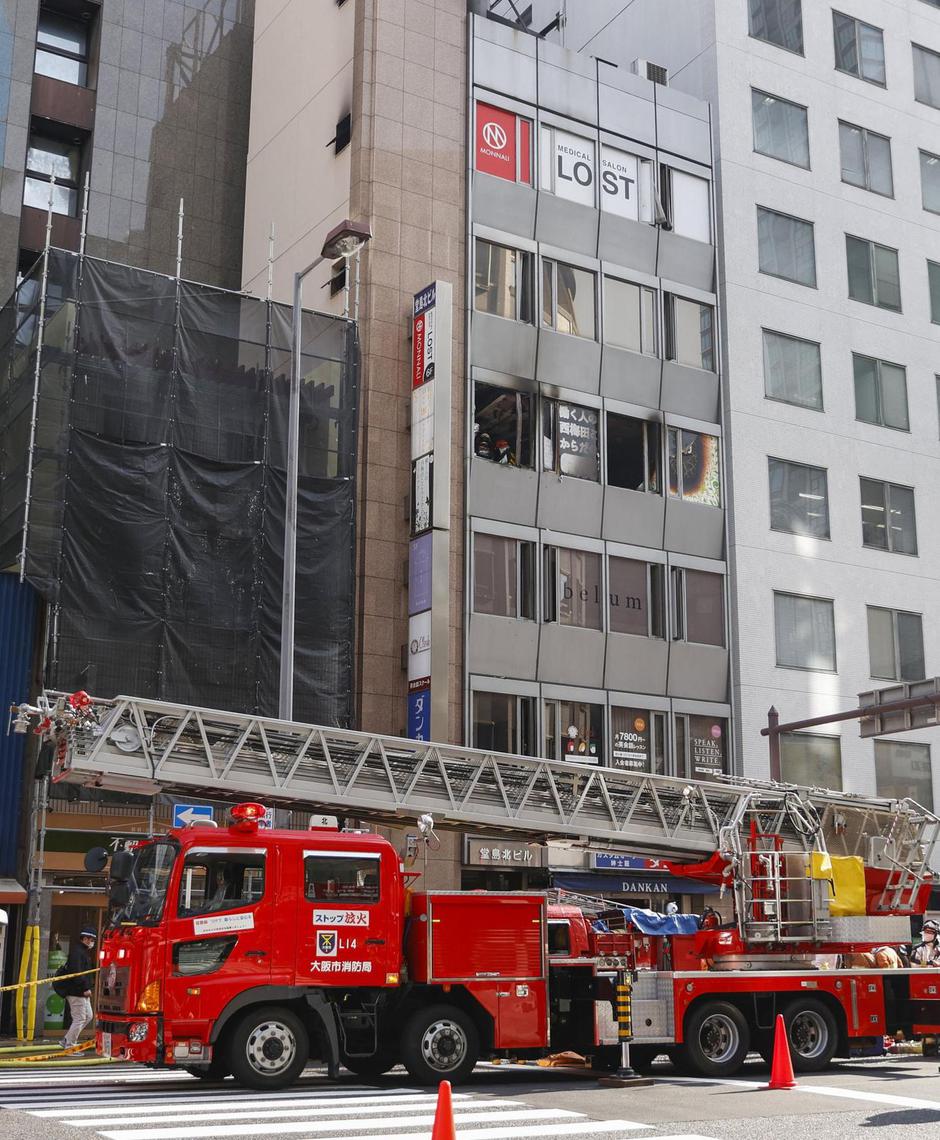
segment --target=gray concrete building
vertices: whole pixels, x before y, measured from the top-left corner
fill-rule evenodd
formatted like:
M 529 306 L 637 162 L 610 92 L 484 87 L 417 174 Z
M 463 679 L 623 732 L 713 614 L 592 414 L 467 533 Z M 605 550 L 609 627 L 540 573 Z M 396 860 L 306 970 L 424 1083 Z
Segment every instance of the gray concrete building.
M 931 0 L 857 0 L 829 5 L 797 0 L 637 0 L 629 5 L 603 0 L 589 5 L 568 4 L 564 26 L 552 33 L 570 49 L 612 59 L 641 59 L 659 65 L 669 88 L 709 100 L 713 110 L 719 234 L 723 391 L 731 511 L 729 537 L 735 655 L 733 669 L 739 764 L 746 775 L 766 776 L 769 755 L 758 734 L 772 703 L 786 722 L 854 707 L 858 693 L 929 677 L 940 670 L 936 649 L 940 619 L 936 493 L 939 475 L 937 329 L 940 318 L 940 147 L 940 8 Z M 935 803 L 940 791 L 929 731 L 861 740 L 855 724 L 829 726 L 783 739 L 783 778 Z M 533 17 L 547 21 L 559 5 L 546 4 Z
M 361 727 L 388 733 L 422 732 L 415 704 L 427 695 L 433 739 L 704 779 L 731 769 L 723 443 L 710 113 L 706 103 L 586 53 L 569 52 L 504 6 L 453 0 L 369 0 L 312 11 L 300 0 L 259 0 L 256 12 L 243 285 L 258 293 L 267 287 L 268 232 L 274 223 L 274 296 L 288 298 L 294 273 L 314 260 L 329 229 L 345 217 L 371 222 L 374 237 L 363 258 L 358 703 Z M 535 883 L 547 865 L 589 874 L 592 854 L 552 849 L 543 857 L 477 835 L 461 846 L 451 836 L 440 856 L 467 885 Z M 438 331 L 451 324 L 446 366 L 435 349 L 434 396 L 414 363 L 425 349 L 428 297 Z M 327 300 L 337 267 L 323 264 L 305 282 L 305 301 L 319 308 L 342 304 L 341 294 Z M 666 886 L 628 883 L 625 895 L 648 902 Z

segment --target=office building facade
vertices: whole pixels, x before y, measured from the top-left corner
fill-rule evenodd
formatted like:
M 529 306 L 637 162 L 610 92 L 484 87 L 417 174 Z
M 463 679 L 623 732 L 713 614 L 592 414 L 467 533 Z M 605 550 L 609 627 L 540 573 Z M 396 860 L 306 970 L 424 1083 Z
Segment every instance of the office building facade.
M 785 723 L 853 707 L 859 693 L 932 677 L 940 667 L 935 654 L 940 618 L 935 495 L 939 472 L 937 329 L 940 318 L 940 166 L 936 136 L 940 112 L 940 8 L 930 0 L 873 0 L 821 5 L 798 0 L 734 0 L 730 3 L 639 0 L 632 5 L 568 5 L 568 21 L 558 36 L 571 48 L 613 58 L 624 51 L 662 66 L 672 87 L 709 100 L 713 108 L 721 257 L 722 347 L 728 473 L 733 506 L 729 532 L 735 642 L 734 681 L 739 759 L 744 774 L 767 776 L 768 753 L 758 734 L 771 704 Z M 940 802 L 935 741 L 923 730 L 869 740 L 847 723 L 783 738 L 781 759 L 783 779 L 919 800 L 929 806 Z

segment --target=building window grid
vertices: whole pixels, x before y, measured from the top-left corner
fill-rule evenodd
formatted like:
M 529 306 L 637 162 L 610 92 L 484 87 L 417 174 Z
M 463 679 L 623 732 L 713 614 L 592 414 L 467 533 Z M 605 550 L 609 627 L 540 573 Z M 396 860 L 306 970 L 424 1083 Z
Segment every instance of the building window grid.
M 835 61 L 835 69 L 878 86 L 886 87 L 886 79 L 883 34 L 882 29 L 840 12 L 833 10 L 833 22 Z
M 824 411 L 820 343 L 766 328 L 762 329 L 765 396 L 768 399 L 820 412 Z
M 902 799 L 909 798 L 932 812 L 934 801 L 930 744 L 890 740 L 875 740 L 875 759 L 876 795 L 887 798 Z
M 890 138 L 857 125 L 839 120 L 841 180 L 846 183 L 886 197 L 894 198 L 893 171 Z
M 940 263 L 927 260 L 928 277 L 928 285 L 930 305 L 931 323 L 940 324 Z
M 670 623 L 670 640 L 721 647 L 726 646 L 724 579 L 720 574 L 683 567 L 672 567 L 671 572 Z
M 477 237 L 475 241 L 475 310 L 529 324 L 533 323 L 532 303 L 533 299 L 532 275 L 533 253 L 513 248 Z
M 652 494 L 660 494 L 662 490 L 661 472 L 662 468 L 662 424 L 658 421 L 641 419 L 608 412 L 606 418 L 606 431 L 607 435 L 606 458 L 607 485 Z M 634 448 L 638 436 L 642 453 L 639 457 L 629 455 L 625 445 L 628 431 L 634 434 Z
M 81 162 L 81 147 L 35 133 L 29 136 L 23 197 L 24 205 L 45 211 L 51 209 L 53 213 L 73 217 L 78 215 L 78 191 Z
M 535 545 L 533 541 L 494 535 L 482 531 L 474 533 L 473 552 L 473 612 L 493 616 L 519 620 L 535 620 L 537 595 Z
M 756 88 L 752 88 L 752 141 L 755 152 L 777 160 L 806 169 L 810 169 L 810 157 L 808 127 L 808 114 L 806 106 Z
M 757 209 L 758 227 L 758 253 L 759 271 L 764 274 L 816 289 L 817 281 L 815 254 L 815 228 L 813 222 L 758 205 Z
M 914 76 L 915 100 L 923 104 L 940 109 L 940 53 L 918 44 L 912 44 Z
M 803 37 L 801 0 L 749 0 L 749 35 L 753 38 L 758 39 L 799 55 L 803 55 Z
M 657 293 L 655 289 L 606 274 L 603 278 L 603 340 L 605 344 L 646 355 L 656 355 L 658 347 L 657 330 Z
M 38 17 L 36 54 L 34 68 L 36 73 L 81 87 L 87 86 L 89 54 L 89 21 L 76 20 L 42 6 Z
M 774 590 L 775 663 L 777 667 L 816 672 L 837 673 L 837 651 L 835 635 L 834 602 L 829 599 Z
M 710 305 L 673 294 L 664 294 L 665 356 L 667 360 L 687 366 L 715 372 L 714 313 Z
M 606 559 L 608 584 L 607 591 L 608 611 L 606 628 L 609 633 L 630 634 L 656 640 L 664 640 L 666 635 L 665 594 L 664 581 L 666 567 L 662 564 L 610 555 Z M 646 632 L 638 634 L 627 628 L 617 628 L 619 613 L 615 614 L 614 610 L 626 612 L 637 610 L 637 606 L 626 604 L 636 600 L 634 596 L 621 591 L 615 563 L 643 567 L 645 582 L 645 620 Z M 621 625 L 627 625 L 627 621 L 621 621 Z
M 718 437 L 695 431 L 670 426 L 666 429 L 668 470 L 668 496 L 713 507 L 721 507 L 720 445 Z
M 769 457 L 768 461 L 770 496 L 771 529 L 775 531 L 820 539 L 830 539 L 827 470 L 810 465 Z
M 923 209 L 929 212 L 940 213 L 940 156 L 920 149 L 919 154 L 921 174 L 922 202 Z
M 591 340 L 597 340 L 597 320 L 596 289 L 597 275 L 594 271 L 548 258 L 542 258 L 542 325 L 555 331 Z

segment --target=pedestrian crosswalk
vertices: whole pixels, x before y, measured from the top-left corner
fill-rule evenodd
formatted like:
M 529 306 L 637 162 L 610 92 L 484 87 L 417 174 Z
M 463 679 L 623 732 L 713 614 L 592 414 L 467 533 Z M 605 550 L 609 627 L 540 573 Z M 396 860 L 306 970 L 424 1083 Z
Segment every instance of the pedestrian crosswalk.
M 104 1140 L 252 1140 L 257 1137 L 314 1140 L 430 1140 L 437 1097 L 434 1091 L 388 1084 L 381 1087 L 330 1083 L 314 1072 L 293 1087 L 274 1093 L 257 1093 L 227 1082 L 210 1085 L 184 1075 L 127 1069 L 109 1071 L 107 1075 L 53 1071 L 24 1074 L 0 1073 L 0 1109 L 14 1109 L 51 1123 L 94 1131 Z M 624 1119 L 596 1119 L 582 1111 L 529 1103 L 523 1096 L 457 1091 L 452 1096 L 458 1140 L 512 1140 L 569 1138 L 573 1140 L 709 1140 L 700 1136 L 666 1137 L 651 1125 Z

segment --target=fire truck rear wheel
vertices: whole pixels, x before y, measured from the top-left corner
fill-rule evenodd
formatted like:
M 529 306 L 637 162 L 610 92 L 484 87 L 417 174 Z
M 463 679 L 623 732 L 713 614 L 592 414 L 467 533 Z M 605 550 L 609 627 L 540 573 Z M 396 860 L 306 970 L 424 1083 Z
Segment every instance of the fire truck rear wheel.
M 750 1033 L 745 1017 L 738 1008 L 728 1002 L 708 1001 L 694 1008 L 686 1018 L 683 1050 L 676 1058 L 681 1068 L 686 1066 L 693 1072 L 704 1077 L 718 1077 L 730 1075 L 738 1070 L 746 1058 L 750 1045 Z
M 287 1008 L 268 1006 L 249 1011 L 238 1023 L 231 1036 L 229 1055 L 231 1070 L 236 1080 L 248 1087 L 265 1090 L 286 1087 L 295 1081 L 305 1067 L 309 1057 L 309 1038 L 306 1028 L 298 1017 Z
M 434 1085 L 445 1079 L 457 1084 L 468 1078 L 476 1063 L 479 1053 L 479 1037 L 471 1016 L 456 1007 L 442 1004 L 420 1009 L 413 1014 L 406 1023 L 400 1045 L 402 1062 L 413 1079 L 424 1084 Z
M 826 1068 L 834 1055 L 838 1040 L 838 1029 L 835 1017 L 830 1008 L 820 1000 L 809 997 L 799 997 L 788 1003 L 783 1012 L 789 1038 L 792 1061 L 796 1072 L 817 1072 Z

